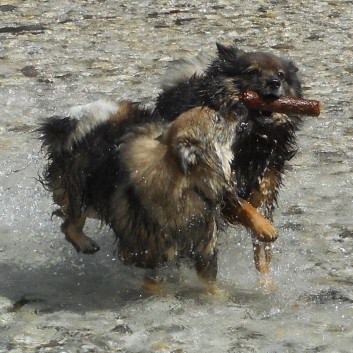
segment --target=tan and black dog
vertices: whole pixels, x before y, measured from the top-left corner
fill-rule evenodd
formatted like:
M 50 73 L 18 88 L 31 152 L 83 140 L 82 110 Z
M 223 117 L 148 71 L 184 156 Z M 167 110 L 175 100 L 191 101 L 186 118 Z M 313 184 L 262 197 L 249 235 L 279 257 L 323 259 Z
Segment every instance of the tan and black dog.
M 157 98 L 156 102 L 155 115 L 167 121 L 171 121 L 185 111 L 196 106 L 206 106 L 218 110 L 239 99 L 239 94 L 246 90 L 252 90 L 266 98 L 277 98 L 281 96 L 302 97 L 301 84 L 297 74 L 298 69 L 293 62 L 265 52 L 246 52 L 234 46 L 225 46 L 217 43 L 218 56 L 207 64 L 206 68 L 202 70 L 195 60 L 190 62 L 184 60 L 171 68 L 171 77 L 167 77 L 162 91 Z M 296 133 L 301 123 L 301 117 L 255 110 L 249 110 L 248 114 L 241 118 L 237 126 L 235 142 L 232 149 L 234 154 L 232 169 L 237 195 L 248 201 L 262 212 L 266 218 L 272 220 L 272 215 L 285 169 L 288 162 L 296 153 Z M 255 266 L 262 273 L 268 273 L 272 254 L 271 244 L 256 236 L 253 239 Z M 229 216 L 226 212 L 232 209 L 231 193 L 227 193 L 225 197 L 225 217 Z
M 128 102 L 115 103 L 100 101 L 72 109 L 68 117 L 62 118 L 55 116 L 43 121 L 38 130 L 48 157 L 48 163 L 41 182 L 52 192 L 55 203 L 61 207 L 53 213 L 63 218 L 62 231 L 77 250 L 86 253 L 93 253 L 99 250 L 99 244 L 84 234 L 83 228 L 87 217 L 97 218 L 111 226 L 116 235 L 119 258 L 125 263 L 151 269 L 159 268 L 176 256 L 192 259 L 200 279 L 208 283 L 215 282 L 217 271 L 217 254 L 216 245 L 223 197 L 225 193 L 232 192 L 231 165 L 233 157 L 232 148 L 238 121 L 247 113 L 241 106 L 217 112 L 207 107 L 195 107 L 183 113 L 170 124 L 153 123 L 145 124 L 151 117 L 151 112 L 135 104 Z M 259 237 L 274 238 L 276 233 L 272 225 L 245 201 L 240 200 L 235 207 L 239 221 L 254 231 Z

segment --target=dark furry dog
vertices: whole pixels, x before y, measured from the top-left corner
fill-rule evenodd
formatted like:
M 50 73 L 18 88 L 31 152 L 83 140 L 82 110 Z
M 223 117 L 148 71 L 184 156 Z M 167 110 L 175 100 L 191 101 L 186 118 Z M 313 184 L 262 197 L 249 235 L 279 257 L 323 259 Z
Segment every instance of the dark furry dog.
M 233 46 L 224 46 L 217 43 L 218 57 L 211 61 L 203 73 L 180 79 L 169 84 L 157 98 L 155 114 L 170 122 L 184 111 L 196 106 L 207 106 L 217 110 L 239 99 L 238 94 L 245 90 L 253 90 L 265 97 L 278 97 L 283 96 L 302 97 L 301 84 L 297 75 L 298 68 L 292 62 L 268 53 L 258 52 L 245 52 Z M 265 216 L 272 221 L 272 214 L 286 164 L 296 154 L 296 134 L 301 122 L 300 117 L 254 110 L 250 110 L 248 114 L 239 122 L 233 147 L 234 158 L 232 164 L 233 175 L 238 195 L 247 200 L 255 207 L 261 209 Z M 271 258 L 271 244 L 258 242 L 258 238 L 254 237 L 253 241 L 256 268 L 263 273 L 269 272 L 269 266 Z M 187 68 L 190 72 L 190 63 L 186 63 Z
M 125 263 L 151 269 L 158 268 L 178 255 L 189 258 L 194 262 L 199 277 L 209 283 L 215 281 L 217 272 L 216 244 L 222 197 L 227 192 L 231 192 L 231 163 L 233 156 L 232 150 L 237 122 L 246 112 L 242 107 L 218 112 L 206 107 L 196 107 L 183 113 L 170 124 L 153 123 L 145 124 L 151 117 L 151 112 L 129 102 L 112 103 L 100 101 L 72 109 L 69 117 L 63 118 L 55 116 L 44 121 L 38 130 L 48 155 L 48 164 L 41 181 L 53 194 L 54 201 L 61 207 L 53 213 L 63 218 L 62 231 L 79 252 L 93 253 L 100 249 L 97 243 L 84 234 L 83 229 L 87 217 L 95 217 L 110 225 L 114 230 L 118 244 L 117 248 L 120 259 Z M 239 215 L 244 224 L 271 237 L 275 234 L 273 227 L 254 210 L 244 206 Z

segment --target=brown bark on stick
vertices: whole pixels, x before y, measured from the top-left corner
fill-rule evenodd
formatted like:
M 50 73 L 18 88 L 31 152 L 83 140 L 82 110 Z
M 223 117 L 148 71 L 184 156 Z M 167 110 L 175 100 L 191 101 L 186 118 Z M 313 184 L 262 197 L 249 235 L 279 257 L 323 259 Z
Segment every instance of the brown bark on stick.
M 243 91 L 240 96 L 240 100 L 244 103 L 247 108 L 280 113 L 289 114 L 295 114 L 311 116 L 320 116 L 320 102 L 316 100 L 310 100 L 301 98 L 293 97 L 289 97 L 283 96 L 276 99 L 265 98 L 253 91 Z

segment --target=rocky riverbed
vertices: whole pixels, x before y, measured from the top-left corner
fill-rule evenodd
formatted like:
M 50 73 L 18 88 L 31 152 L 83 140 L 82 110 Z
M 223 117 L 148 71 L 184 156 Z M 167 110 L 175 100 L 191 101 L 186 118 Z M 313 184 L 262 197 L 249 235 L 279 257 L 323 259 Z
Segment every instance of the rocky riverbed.
M 291 2 L 282 0 L 260 1 L 137 1 L 127 2 L 108 0 L 89 1 L 47 0 L 39 1 L 1 0 L 0 12 L 0 352 L 117 352 L 230 353 L 267 352 L 272 353 L 351 352 L 353 339 L 353 171 L 353 31 L 352 27 L 353 3 L 347 0 L 336 1 L 320 0 Z M 102 98 L 143 100 L 151 105 L 159 90 L 160 78 L 171 61 L 178 58 L 190 58 L 201 52 L 214 55 L 216 41 L 228 44 L 234 42 L 243 49 L 268 51 L 293 59 L 300 69 L 306 97 L 322 101 L 322 115 L 318 118 L 307 118 L 299 135 L 299 154 L 291 162 L 275 216 L 275 224 L 281 236 L 275 243 L 272 276 L 277 291 L 269 293 L 258 288 L 249 233 L 241 228 L 232 228 L 220 237 L 219 283 L 230 295 L 222 299 L 205 297 L 193 271 L 185 267 L 168 274 L 166 296 L 148 296 L 141 289 L 142 271 L 121 265 L 113 256 L 114 240 L 111 230 L 91 220 L 88 231 L 101 244 L 101 251 L 93 256 L 78 255 L 60 233 L 60 220 L 51 217 L 53 206 L 50 196 L 37 180 L 44 163 L 44 156 L 32 131 L 40 119 L 55 114 L 65 114 L 71 106 Z

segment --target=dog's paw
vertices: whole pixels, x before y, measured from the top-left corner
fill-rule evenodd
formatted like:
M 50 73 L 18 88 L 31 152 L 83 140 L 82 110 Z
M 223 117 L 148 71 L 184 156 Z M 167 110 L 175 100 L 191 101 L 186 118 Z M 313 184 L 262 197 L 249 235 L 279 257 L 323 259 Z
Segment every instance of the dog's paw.
M 221 300 L 219 301 L 226 300 L 229 298 L 229 292 L 225 289 L 221 288 L 215 283 L 210 283 L 206 284 L 203 292 L 201 296 L 205 299 Z
M 269 274 L 261 274 L 257 281 L 257 287 L 262 291 L 268 294 L 275 294 L 277 291 L 278 290 L 276 285 L 274 281 L 270 276 Z
M 269 221 L 262 217 L 260 218 L 254 223 L 253 232 L 257 239 L 261 241 L 268 242 L 272 242 L 276 240 L 278 236 L 277 237 L 277 232 L 274 226 Z
M 152 279 L 148 277 L 147 276 L 144 280 L 142 288 L 143 288 L 144 292 L 150 295 L 164 296 L 167 295 L 167 290 L 163 282 L 163 280 L 160 280 L 160 281 Z
M 83 235 L 79 240 L 78 242 L 74 242 L 68 237 L 66 237 L 66 240 L 70 242 L 75 248 L 78 253 L 90 254 L 94 254 L 100 250 L 100 246 L 93 240 L 87 236 Z
M 99 251 L 100 250 L 100 246 L 94 241 L 88 237 L 85 239 L 84 244 L 81 248 L 81 252 L 85 254 L 93 254 Z

